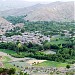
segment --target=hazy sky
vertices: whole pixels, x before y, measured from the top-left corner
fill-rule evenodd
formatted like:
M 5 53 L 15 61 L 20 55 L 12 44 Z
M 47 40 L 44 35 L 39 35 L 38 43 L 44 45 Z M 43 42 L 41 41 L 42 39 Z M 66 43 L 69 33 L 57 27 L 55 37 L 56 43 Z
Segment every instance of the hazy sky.
M 47 3 L 51 2 L 60 1 L 75 1 L 75 0 L 18 0 L 20 1 L 24 1 L 35 2 L 49 2 Z M 9 1 L 7 0 L 1 0 L 4 1 Z M 12 0 L 10 0 L 10 1 L 11 1 Z M 15 0 L 15 1 L 16 1 L 17 0 Z
M 75 1 L 75 0 L 0 0 L 0 11 L 10 9 L 17 8 L 21 8 L 30 6 L 34 5 L 38 3 L 45 4 L 58 1 L 65 1 L 63 2 L 68 1 Z
M 23 1 L 35 2 L 50 2 L 61 1 L 75 1 L 75 0 L 25 0 Z

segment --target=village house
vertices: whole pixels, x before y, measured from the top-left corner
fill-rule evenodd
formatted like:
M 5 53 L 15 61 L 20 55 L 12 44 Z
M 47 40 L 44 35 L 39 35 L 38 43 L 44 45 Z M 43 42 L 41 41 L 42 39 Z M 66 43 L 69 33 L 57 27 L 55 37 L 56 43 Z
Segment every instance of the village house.
M 14 35 L 10 37 L 3 36 L 0 38 L 0 42 L 15 42 L 20 41 L 22 43 L 27 43 L 31 42 L 37 44 L 41 44 L 42 42 L 46 40 L 50 42 L 50 37 L 42 35 L 43 34 L 37 33 L 38 34 L 26 32 L 24 33 L 21 34 L 23 35 Z

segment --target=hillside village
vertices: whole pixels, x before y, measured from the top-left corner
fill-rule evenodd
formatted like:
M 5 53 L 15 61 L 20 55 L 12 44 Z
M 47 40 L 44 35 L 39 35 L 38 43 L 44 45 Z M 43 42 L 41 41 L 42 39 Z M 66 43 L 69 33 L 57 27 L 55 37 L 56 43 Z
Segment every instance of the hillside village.
M 74 1 L 64 2 L 57 1 L 49 4 L 37 4 L 32 6 L 20 8 L 14 6 L 15 8 L 16 9 L 12 9 L 0 11 L 0 75 L 75 75 L 75 26 L 74 5 Z M 5 0 L 1 0 L 2 3 L 7 3 L 7 1 Z M 14 2 L 18 1 L 19 0 L 11 0 Z M 10 7 L 9 4 L 7 9 Z M 12 4 L 11 6 L 13 6 Z M 22 0 L 20 1 L 21 2 Z M 16 6 L 16 3 L 15 4 Z
M 23 35 L 14 35 L 10 37 L 7 37 L 2 34 L 4 34 L 8 31 L 12 30 L 17 27 L 22 28 L 23 28 L 24 24 L 23 23 L 19 23 L 15 25 L 14 25 L 3 18 L 0 18 L 0 35 L 2 35 L 0 38 L 0 42 L 15 42 L 19 41 L 24 44 L 24 43 L 28 43 L 31 42 L 36 44 L 40 44 L 44 41 L 46 40 L 50 42 L 50 37 L 45 36 L 39 33 L 35 33 L 25 32 L 21 34 Z
M 47 36 L 49 35 L 46 36 L 40 33 L 39 32 L 39 31 L 32 32 L 28 32 L 26 31 L 22 33 L 20 34 L 22 35 L 13 35 L 9 37 L 8 37 L 4 35 L 7 31 L 8 34 L 10 30 L 14 30 L 14 28 L 18 28 L 17 27 L 21 29 L 24 27 L 24 23 L 18 23 L 15 25 L 14 25 L 3 18 L 0 18 L 0 36 L 1 34 L 0 38 L 0 42 L 15 42 L 20 41 L 22 44 L 31 42 L 37 44 L 42 44 L 42 42 L 46 41 L 50 42 L 50 39 L 51 37 L 54 38 L 57 36 L 59 37 L 58 33 L 57 35 L 49 36 L 51 35 Z M 65 30 L 60 31 L 58 32 L 65 35 L 65 37 L 75 37 L 75 32 L 73 32 L 73 36 L 70 32 L 71 31 Z M 17 30 L 17 32 L 20 31 L 22 30 Z
M 9 37 L 3 36 L 0 38 L 0 42 L 17 42 L 18 41 L 22 43 L 22 44 L 31 42 L 37 44 L 41 44 L 42 42 L 48 40 L 46 41 L 50 42 L 50 37 L 45 36 L 41 34 L 36 33 L 38 34 L 26 32 L 24 33 L 21 34 L 23 35 L 16 35 Z

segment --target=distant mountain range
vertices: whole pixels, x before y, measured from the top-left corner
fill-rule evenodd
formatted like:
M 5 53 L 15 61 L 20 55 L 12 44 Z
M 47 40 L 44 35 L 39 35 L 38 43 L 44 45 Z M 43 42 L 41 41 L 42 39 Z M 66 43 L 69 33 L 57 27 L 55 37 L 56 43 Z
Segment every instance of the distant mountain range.
M 73 1 L 69 2 L 55 2 L 48 4 L 37 4 L 29 7 L 14 9 L 3 11 L 0 12 L 0 16 L 11 16 L 9 15 L 14 16 L 26 15 L 27 13 L 27 16 L 23 19 L 31 21 L 71 21 L 75 20 L 75 16 L 74 13 L 75 15 L 74 8 L 75 6 Z

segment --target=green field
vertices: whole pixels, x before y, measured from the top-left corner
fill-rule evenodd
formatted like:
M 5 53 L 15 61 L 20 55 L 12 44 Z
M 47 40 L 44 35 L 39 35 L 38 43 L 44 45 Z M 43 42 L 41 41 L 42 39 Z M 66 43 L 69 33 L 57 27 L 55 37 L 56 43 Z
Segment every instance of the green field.
M 5 53 L 10 54 L 10 55 L 16 53 L 14 51 L 5 49 L 0 49 L 0 51 Z
M 7 56 L 3 56 L 2 61 L 3 62 L 7 62 L 11 60 L 12 59 Z
M 49 67 L 66 67 L 67 63 L 64 63 L 52 61 L 44 61 L 44 62 L 37 64 L 34 66 L 38 66 Z
M 11 60 L 11 58 L 7 56 L 3 56 L 1 61 L 3 62 L 3 67 L 10 69 L 8 68 L 15 68 L 17 70 L 15 71 L 20 71 L 20 68 L 17 67 L 9 63 Z M 14 52 L 14 51 L 2 49 L 0 49 L 1 52 L 4 52 L 8 54 L 13 54 Z
M 9 63 L 4 63 L 4 67 L 9 69 L 10 68 L 15 68 L 17 70 L 15 71 L 20 71 L 20 68 L 17 67 Z
M 61 44 L 69 42 L 64 40 L 65 39 L 61 39 L 56 41 L 55 39 L 53 42 L 53 40 L 47 43 L 50 44 L 55 44 L 56 45 Z

